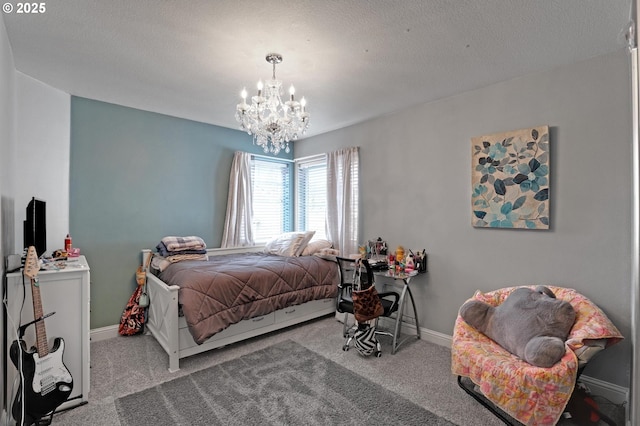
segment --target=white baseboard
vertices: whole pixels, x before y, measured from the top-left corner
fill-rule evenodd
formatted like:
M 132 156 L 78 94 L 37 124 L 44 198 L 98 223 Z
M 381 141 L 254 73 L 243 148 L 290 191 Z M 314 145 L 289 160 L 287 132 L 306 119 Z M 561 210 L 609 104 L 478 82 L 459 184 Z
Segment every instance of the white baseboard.
M 629 414 L 630 416 L 628 403 L 629 399 L 629 389 L 621 386 L 617 385 L 588 376 L 581 375 L 579 381 L 586 385 L 591 394 L 603 397 L 615 404 L 624 404 L 625 412 L 625 417 L 627 422 L 630 426 Z
M 420 327 L 421 339 L 431 343 L 437 344 L 437 345 L 451 348 L 452 339 L 452 336 L 451 336 L 431 330 Z M 415 326 L 409 324 L 409 328 L 413 327 L 415 330 Z
M 90 330 L 90 341 L 93 342 L 105 340 L 113 338 L 118 337 L 119 324 L 115 324 L 117 325 L 108 326 Z
M 585 375 L 581 375 L 579 381 L 585 384 L 592 394 L 601 396 L 616 404 L 622 404 L 627 402 L 628 400 L 629 389 L 627 388 Z

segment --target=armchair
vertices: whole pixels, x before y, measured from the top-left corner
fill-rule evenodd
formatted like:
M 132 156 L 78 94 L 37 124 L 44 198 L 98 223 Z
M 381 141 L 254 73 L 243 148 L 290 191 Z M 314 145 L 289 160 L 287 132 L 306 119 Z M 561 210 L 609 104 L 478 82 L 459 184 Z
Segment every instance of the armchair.
M 559 362 L 548 368 L 536 367 L 518 358 L 469 325 L 458 315 L 454 328 L 452 343 L 452 373 L 458 376 L 458 383 L 462 389 L 484 405 L 506 423 L 510 424 L 507 415 L 526 425 L 552 425 L 558 422 L 573 392 L 578 377 L 588 361 L 599 351 L 622 340 L 623 336 L 600 309 L 588 299 L 572 289 L 548 286 L 558 299 L 568 301 L 576 311 L 576 319 L 565 344 L 566 352 Z M 478 292 L 471 298 L 496 306 L 500 305 L 517 287 L 509 287 L 486 293 Z M 482 397 L 486 398 L 491 404 L 485 402 Z

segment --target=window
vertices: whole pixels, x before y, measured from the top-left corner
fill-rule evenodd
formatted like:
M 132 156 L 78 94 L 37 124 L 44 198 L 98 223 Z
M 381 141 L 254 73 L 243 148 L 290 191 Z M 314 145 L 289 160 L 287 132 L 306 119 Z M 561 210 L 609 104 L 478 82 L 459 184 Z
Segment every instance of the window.
M 327 182 L 326 178 L 327 166 L 325 155 L 319 155 L 295 162 L 296 188 L 294 192 L 293 187 L 293 162 L 254 156 L 251 163 L 251 177 L 253 193 L 253 223 L 254 241 L 258 244 L 267 242 L 272 238 L 282 233 L 294 230 L 293 211 L 295 198 L 295 230 L 304 231 L 316 231 L 314 238 L 326 238 L 326 200 Z
M 251 177 L 253 193 L 253 219 L 254 239 L 255 243 L 265 243 L 275 236 L 292 230 L 292 216 L 291 163 L 283 161 L 253 157 L 251 168 Z
M 314 238 L 319 238 L 326 239 L 325 221 L 326 213 L 326 193 L 327 187 L 326 172 L 327 168 L 326 161 L 326 157 L 323 155 L 296 162 L 297 194 L 296 213 L 297 211 L 297 229 L 303 231 L 316 231 Z

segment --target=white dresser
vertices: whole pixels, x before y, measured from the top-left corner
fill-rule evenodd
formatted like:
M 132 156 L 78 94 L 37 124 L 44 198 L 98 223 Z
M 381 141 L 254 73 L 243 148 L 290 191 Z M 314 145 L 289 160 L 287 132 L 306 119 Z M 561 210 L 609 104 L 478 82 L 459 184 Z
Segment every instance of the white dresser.
M 74 407 L 88 401 L 90 381 L 90 269 L 84 255 L 66 263 L 65 269 L 49 270 L 39 270 L 38 275 L 42 304 L 43 314 L 56 313 L 44 319 L 49 346 L 51 349 L 55 337 L 63 337 L 65 345 L 63 360 L 73 379 L 73 390 L 68 400 L 60 406 L 58 410 Z M 34 320 L 30 281 L 21 271 L 7 274 L 6 291 L 8 306 L 6 325 L 6 336 L 7 384 L 5 405 L 9 413 L 18 387 L 16 379 L 17 371 L 9 356 L 10 344 L 15 340 L 18 323 L 25 324 Z M 23 338 L 29 348 L 35 345 L 35 326 L 29 326 Z M 22 312 L 20 321 L 21 306 Z

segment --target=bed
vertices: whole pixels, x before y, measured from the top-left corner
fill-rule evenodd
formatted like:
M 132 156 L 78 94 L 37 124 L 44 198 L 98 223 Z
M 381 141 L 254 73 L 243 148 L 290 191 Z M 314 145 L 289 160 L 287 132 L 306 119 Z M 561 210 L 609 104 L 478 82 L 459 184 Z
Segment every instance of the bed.
M 150 301 L 148 310 L 147 329 L 169 355 L 169 372 L 178 371 L 180 359 L 234 343 L 323 316 L 335 313 L 335 301 L 338 279 L 337 263 L 314 256 L 288 257 L 264 254 L 261 246 L 247 248 L 215 249 L 206 250 L 210 261 L 194 261 L 180 262 L 170 266 L 158 275 L 151 271 L 147 272 L 147 291 Z M 222 296 L 205 286 L 207 279 L 211 285 L 218 286 L 226 276 L 232 276 L 230 287 Z M 255 284 L 266 270 L 270 278 L 262 284 Z M 144 265 L 151 254 L 151 250 L 145 249 L 142 253 Z M 192 265 L 196 265 L 195 278 L 186 278 Z M 196 304 L 196 312 L 182 302 Z M 235 262 L 239 262 L 236 269 L 227 269 Z M 206 275 L 205 283 L 195 280 Z M 248 282 L 254 287 L 242 290 Z M 284 272 L 292 267 L 294 272 L 288 274 Z M 202 296 L 198 304 L 198 292 Z

